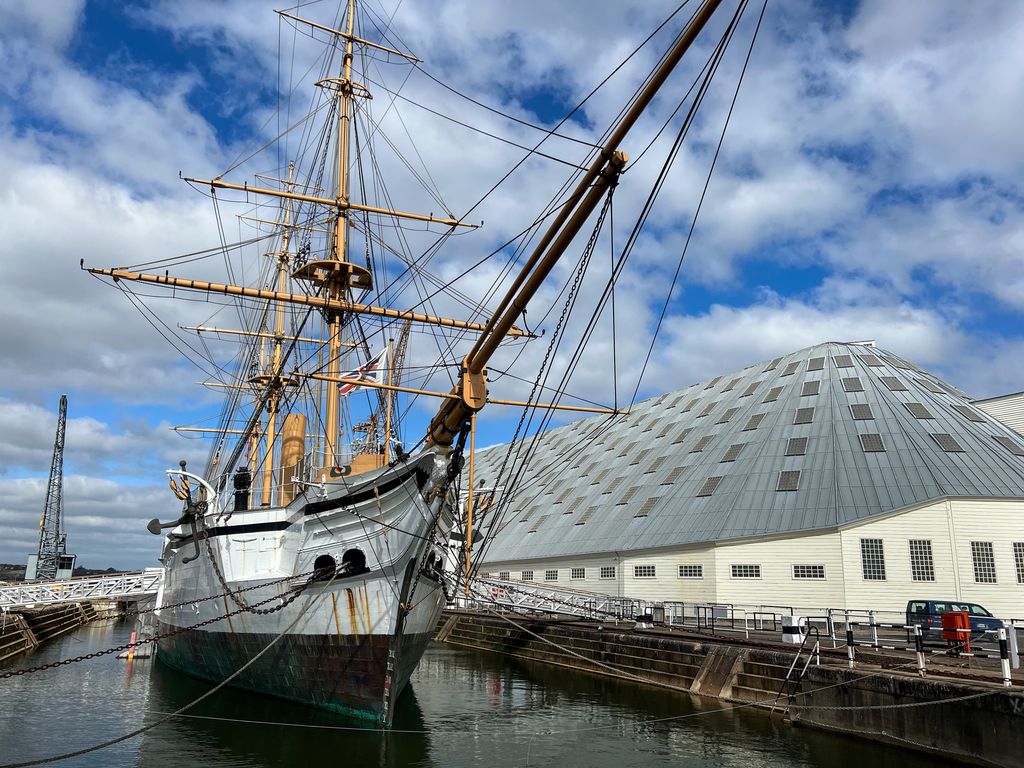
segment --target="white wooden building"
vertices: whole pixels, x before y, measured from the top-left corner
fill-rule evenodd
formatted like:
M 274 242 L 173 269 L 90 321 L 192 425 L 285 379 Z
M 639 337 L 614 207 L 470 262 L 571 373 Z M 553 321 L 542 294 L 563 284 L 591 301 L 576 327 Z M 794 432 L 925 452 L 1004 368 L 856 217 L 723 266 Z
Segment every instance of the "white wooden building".
M 474 549 L 482 572 L 643 599 L 901 611 L 910 599 L 953 599 L 977 602 L 1003 618 L 1024 618 L 1024 438 L 992 415 L 995 411 L 893 354 L 866 344 L 825 343 L 638 404 L 627 417 L 587 419 L 544 433 L 530 449 L 529 467 L 517 484 L 496 474 L 509 447 L 495 446 L 477 456 L 478 519 L 483 518 L 484 541 Z M 500 488 L 492 501 L 487 489 Z

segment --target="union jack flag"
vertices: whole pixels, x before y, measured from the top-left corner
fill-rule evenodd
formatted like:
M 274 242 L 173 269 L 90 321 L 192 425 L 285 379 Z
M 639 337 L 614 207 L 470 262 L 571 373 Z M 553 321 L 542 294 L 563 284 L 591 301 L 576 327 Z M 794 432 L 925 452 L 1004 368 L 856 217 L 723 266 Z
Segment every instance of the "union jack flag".
M 378 354 L 363 365 L 356 369 L 343 373 L 340 378 L 346 382 L 339 385 L 338 391 L 340 395 L 345 395 L 362 388 L 361 383 L 368 382 L 382 384 L 384 372 L 387 366 L 386 359 L 387 348 L 383 348 Z

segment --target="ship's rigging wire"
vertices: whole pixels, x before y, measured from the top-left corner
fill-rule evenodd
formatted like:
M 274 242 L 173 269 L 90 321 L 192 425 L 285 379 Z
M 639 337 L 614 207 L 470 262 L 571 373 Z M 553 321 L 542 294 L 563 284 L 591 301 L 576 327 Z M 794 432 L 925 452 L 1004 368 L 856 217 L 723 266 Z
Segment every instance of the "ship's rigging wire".
M 694 212 L 684 244 L 677 263 L 670 287 L 666 294 L 666 298 L 664 303 L 631 399 L 630 406 L 636 399 L 660 331 L 669 307 L 674 289 L 679 277 L 695 228 L 700 213 L 724 142 L 725 137 L 748 66 L 767 6 L 768 0 L 764 0 L 732 97 L 728 111 L 719 136 L 717 146 L 706 177 L 700 198 Z

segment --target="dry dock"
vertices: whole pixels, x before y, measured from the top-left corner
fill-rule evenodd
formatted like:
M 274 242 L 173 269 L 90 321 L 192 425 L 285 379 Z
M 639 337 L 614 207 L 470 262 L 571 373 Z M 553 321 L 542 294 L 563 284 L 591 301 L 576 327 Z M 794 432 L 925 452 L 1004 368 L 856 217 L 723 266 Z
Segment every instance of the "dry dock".
M 1008 688 L 992 678 L 991 672 L 936 666 L 923 678 L 905 658 L 878 652 L 859 652 L 854 668 L 850 669 L 845 649 L 822 649 L 818 665 L 811 662 L 800 682 L 786 683 L 797 650 L 792 646 L 664 628 L 634 629 L 633 625 L 455 611 L 444 616 L 436 639 L 452 645 L 503 654 L 524 660 L 666 687 L 729 702 L 732 706 L 768 708 L 791 722 L 882 741 L 976 765 L 1019 767 L 1024 753 L 1024 689 L 1017 684 Z M 807 652 L 796 667 L 802 670 Z

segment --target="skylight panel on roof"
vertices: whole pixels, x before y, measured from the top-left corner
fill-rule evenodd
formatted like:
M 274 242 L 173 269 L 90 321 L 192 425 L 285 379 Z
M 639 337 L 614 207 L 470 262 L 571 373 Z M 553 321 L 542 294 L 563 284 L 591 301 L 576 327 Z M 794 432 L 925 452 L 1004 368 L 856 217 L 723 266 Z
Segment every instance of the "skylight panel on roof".
M 644 501 L 642 505 L 638 509 L 634 515 L 634 517 L 646 517 L 654 507 L 660 499 L 660 497 L 651 497 Z
M 819 394 L 821 381 L 804 381 L 801 393 L 801 397 L 814 396 Z
M 638 441 L 633 441 L 626 446 L 618 455 L 618 457 L 623 458 L 630 454 L 637 444 Z
M 562 510 L 562 514 L 566 515 L 575 512 L 582 502 L 582 497 L 576 497 Z
M 787 470 L 780 472 L 777 485 L 777 491 L 794 491 L 798 490 L 800 474 L 800 470 Z
M 738 377 L 730 381 L 727 385 L 722 391 L 725 392 L 731 391 L 742 379 L 742 377 Z
M 705 417 L 712 411 L 717 404 L 717 401 L 712 401 L 706 405 L 702 411 L 698 414 L 698 418 Z
M 714 436 L 712 435 L 708 435 L 700 438 L 694 446 L 690 449 L 690 453 L 694 453 L 703 451 L 706 446 L 710 443 Z
M 674 467 L 669 473 L 665 480 L 660 484 L 665 485 L 673 484 L 685 470 L 687 467 Z
M 756 381 L 748 385 L 741 395 L 741 397 L 745 397 L 753 395 L 761 383 L 761 381 Z
M 641 488 L 638 486 L 632 486 L 626 490 L 622 496 L 617 503 L 617 505 L 623 505 L 629 502 L 633 497 Z
M 865 390 L 859 377 L 844 377 L 842 381 L 845 392 L 860 392 Z
M 774 402 L 777 401 L 779 395 L 782 391 L 784 387 L 778 386 L 770 389 L 762 401 L 764 403 Z
M 1000 443 L 1004 447 L 1016 456 L 1024 457 L 1024 449 L 1010 438 L 1003 436 L 994 436 L 994 439 Z
M 519 523 L 523 523 L 527 522 L 534 512 L 536 508 L 534 507 L 529 507 L 525 512 L 518 520 Z
M 882 376 L 880 379 L 886 387 L 892 391 L 907 391 L 907 387 L 899 378 L 891 376 Z
M 551 515 L 543 515 L 536 520 L 532 526 L 528 529 L 528 533 L 535 533 Z
M 931 433 L 931 436 L 936 443 L 946 452 L 964 452 L 964 450 L 954 438 L 949 433 Z
M 795 361 L 788 364 L 780 376 L 787 376 L 791 375 L 795 373 L 799 366 L 799 361 Z
M 575 522 L 574 525 L 583 525 L 592 517 L 595 512 L 599 510 L 599 506 L 589 506 L 579 517 Z
M 637 454 L 630 463 L 630 466 L 634 466 L 640 464 L 650 453 L 652 449 L 644 449 Z
M 934 416 L 927 409 L 924 405 L 918 402 L 908 402 L 904 404 L 908 411 L 917 419 L 934 419 Z
M 818 357 L 814 358 L 811 358 L 808 363 L 807 371 L 816 371 L 823 370 L 824 366 L 824 357 Z
M 651 463 L 647 469 L 644 474 L 649 474 L 657 471 L 664 463 L 669 457 L 663 456 L 657 458 Z
M 692 432 L 693 428 L 688 427 L 680 431 L 680 432 L 673 441 L 673 445 L 681 443 L 685 440 L 688 435 Z
M 684 408 L 682 411 L 683 413 L 687 413 L 691 411 L 699 402 L 699 398 L 695 398 L 690 401 Z
M 986 419 L 967 405 L 959 404 L 954 404 L 953 408 L 972 422 L 983 423 L 987 420 Z
M 919 378 L 914 380 L 934 394 L 944 394 L 946 391 L 934 382 L 928 379 Z
M 881 435 L 876 433 L 866 433 L 860 435 L 860 439 L 862 446 L 863 452 L 884 452 L 885 448 L 882 441 Z
M 883 363 L 881 361 L 876 355 L 870 354 L 865 354 L 859 356 L 862 361 L 869 367 L 883 367 Z
M 763 413 L 752 415 L 743 429 L 743 431 L 751 431 L 757 429 L 764 418 L 766 414 Z
M 786 454 L 788 456 L 792 456 L 805 455 L 808 441 L 808 437 L 797 437 L 788 439 Z
M 799 424 L 812 423 L 815 408 L 812 407 L 808 408 L 797 408 L 793 424 Z
M 669 432 L 676 426 L 675 422 L 667 421 L 663 427 L 655 437 L 660 439 L 666 437 Z
M 712 389 L 722 378 L 722 376 L 717 376 L 707 384 L 704 389 L 707 390 Z
M 833 356 L 833 360 L 836 368 L 850 368 L 854 367 L 853 361 L 851 355 L 847 354 L 842 354 Z
M 712 495 L 715 491 L 723 478 L 719 475 L 714 477 L 708 477 L 698 491 L 695 497 L 707 497 Z
M 778 356 L 777 358 L 773 359 L 764 370 L 764 372 L 768 372 L 776 369 L 779 364 L 783 358 Z
M 616 490 L 625 478 L 622 476 L 616 476 L 604 487 L 602 491 L 602 495 L 606 495 L 611 493 Z
M 733 444 L 726 451 L 720 463 L 733 462 L 740 454 L 745 444 Z
M 874 418 L 869 404 L 851 404 L 850 408 L 853 419 L 858 420 L 871 420 Z
M 721 424 L 728 423 L 732 417 L 739 409 L 734 407 L 726 410 L 720 417 L 716 423 Z
M 601 483 L 608 474 L 610 472 L 610 468 L 606 468 L 595 474 L 594 478 L 591 480 L 590 485 L 596 485 Z

